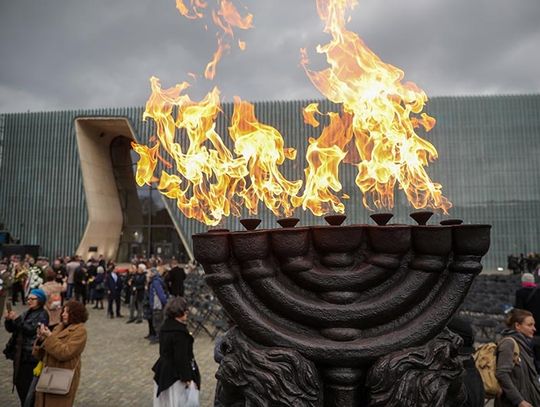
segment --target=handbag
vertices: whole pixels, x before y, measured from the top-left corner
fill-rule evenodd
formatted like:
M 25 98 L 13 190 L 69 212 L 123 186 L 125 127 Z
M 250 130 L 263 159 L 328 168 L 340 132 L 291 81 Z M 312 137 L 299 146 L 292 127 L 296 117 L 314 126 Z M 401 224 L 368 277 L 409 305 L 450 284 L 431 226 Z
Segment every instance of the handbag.
M 42 371 L 36 386 L 36 391 L 38 392 L 61 395 L 65 395 L 69 393 L 73 379 L 75 371 L 79 365 L 80 359 L 74 369 L 69 369 L 53 367 L 44 367 Z

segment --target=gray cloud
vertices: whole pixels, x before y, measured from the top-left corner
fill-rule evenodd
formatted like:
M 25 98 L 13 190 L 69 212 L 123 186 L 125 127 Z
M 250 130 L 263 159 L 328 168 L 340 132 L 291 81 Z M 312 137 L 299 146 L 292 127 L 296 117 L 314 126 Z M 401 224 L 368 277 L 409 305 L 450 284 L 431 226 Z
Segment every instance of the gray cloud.
M 214 30 L 205 31 L 200 23 L 183 19 L 175 8 L 175 1 L 127 0 L 106 1 L 58 0 L 38 1 L 26 0 L 0 0 L 0 112 L 7 112 L 143 105 L 149 94 L 149 76 L 160 76 L 164 87 L 188 79 L 187 72 L 202 73 L 215 48 Z M 407 79 L 415 82 L 431 96 L 445 95 L 535 93 L 540 92 L 540 77 L 537 73 L 540 62 L 540 3 L 536 0 L 509 1 L 505 0 L 360 0 L 348 27 L 359 34 L 383 60 L 403 69 Z M 234 48 L 220 63 L 215 81 L 198 80 L 192 91 L 193 97 L 200 97 L 215 84 L 221 88 L 225 100 L 231 100 L 234 94 L 250 100 L 301 99 L 319 96 L 299 66 L 299 49 L 305 46 L 316 64 L 316 45 L 329 40 L 317 15 L 314 0 L 274 0 L 270 1 L 244 1 L 254 16 L 254 29 L 237 34 L 248 43 L 246 52 Z

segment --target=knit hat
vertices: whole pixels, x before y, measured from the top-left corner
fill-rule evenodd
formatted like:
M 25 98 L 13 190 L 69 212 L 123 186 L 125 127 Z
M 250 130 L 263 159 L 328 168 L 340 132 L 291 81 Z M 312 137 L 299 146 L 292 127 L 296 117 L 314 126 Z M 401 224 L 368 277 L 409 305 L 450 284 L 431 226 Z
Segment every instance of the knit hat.
M 524 273 L 521 278 L 521 282 L 524 283 L 535 283 L 535 279 L 533 274 L 529 273 Z
M 47 300 L 47 296 L 45 292 L 41 289 L 37 288 L 39 289 L 33 289 L 30 291 L 30 295 L 35 295 L 37 298 L 39 303 L 44 305 Z

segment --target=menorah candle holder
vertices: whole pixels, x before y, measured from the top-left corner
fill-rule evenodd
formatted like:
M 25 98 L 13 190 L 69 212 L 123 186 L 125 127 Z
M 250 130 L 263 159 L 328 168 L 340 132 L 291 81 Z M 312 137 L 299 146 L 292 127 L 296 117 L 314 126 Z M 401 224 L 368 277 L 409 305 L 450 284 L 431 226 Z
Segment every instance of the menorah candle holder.
M 370 394 L 377 370 L 373 367 L 390 355 L 429 345 L 443 330 L 464 299 L 475 277 L 482 270 L 481 259 L 487 252 L 490 244 L 490 225 L 451 224 L 447 225 L 360 225 L 293 227 L 235 232 L 216 232 L 193 235 L 194 256 L 204 267 L 207 281 L 236 327 L 228 333 L 223 346 L 224 357 L 217 375 L 220 383 L 217 397 L 223 405 L 277 405 L 312 406 L 340 407 L 378 405 Z M 280 363 L 291 367 L 280 372 Z M 450 392 L 445 397 L 460 397 Z M 260 376 L 253 373 L 263 368 Z M 275 380 L 267 379 L 273 372 Z M 261 356 L 256 360 L 250 360 L 255 355 Z

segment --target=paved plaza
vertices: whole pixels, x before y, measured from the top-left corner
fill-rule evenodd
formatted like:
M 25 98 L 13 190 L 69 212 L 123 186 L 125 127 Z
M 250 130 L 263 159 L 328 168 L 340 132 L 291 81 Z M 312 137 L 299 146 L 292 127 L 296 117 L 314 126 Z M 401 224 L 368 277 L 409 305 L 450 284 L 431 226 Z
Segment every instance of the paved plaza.
M 86 325 L 88 333 L 88 341 L 82 359 L 82 376 L 75 403 L 75 407 L 144 406 L 152 406 L 153 385 L 151 368 L 158 356 L 159 345 L 150 345 L 144 337 L 149 331 L 145 320 L 143 324 L 126 324 L 126 318 L 116 319 L 108 319 L 104 310 L 94 310 L 89 307 L 90 318 Z M 195 339 L 195 355 L 202 375 L 201 407 L 212 407 L 215 387 L 215 373 L 218 367 L 213 360 L 213 341 L 202 331 Z M 4 407 L 19 406 L 16 392 L 12 393 L 12 362 L 5 359 L 4 355 L 0 353 L 0 406 Z M 3 326 L 0 330 L 0 346 L 2 351 L 10 336 Z M 25 308 L 16 306 L 16 312 L 20 313 Z M 124 317 L 129 311 L 124 307 Z

